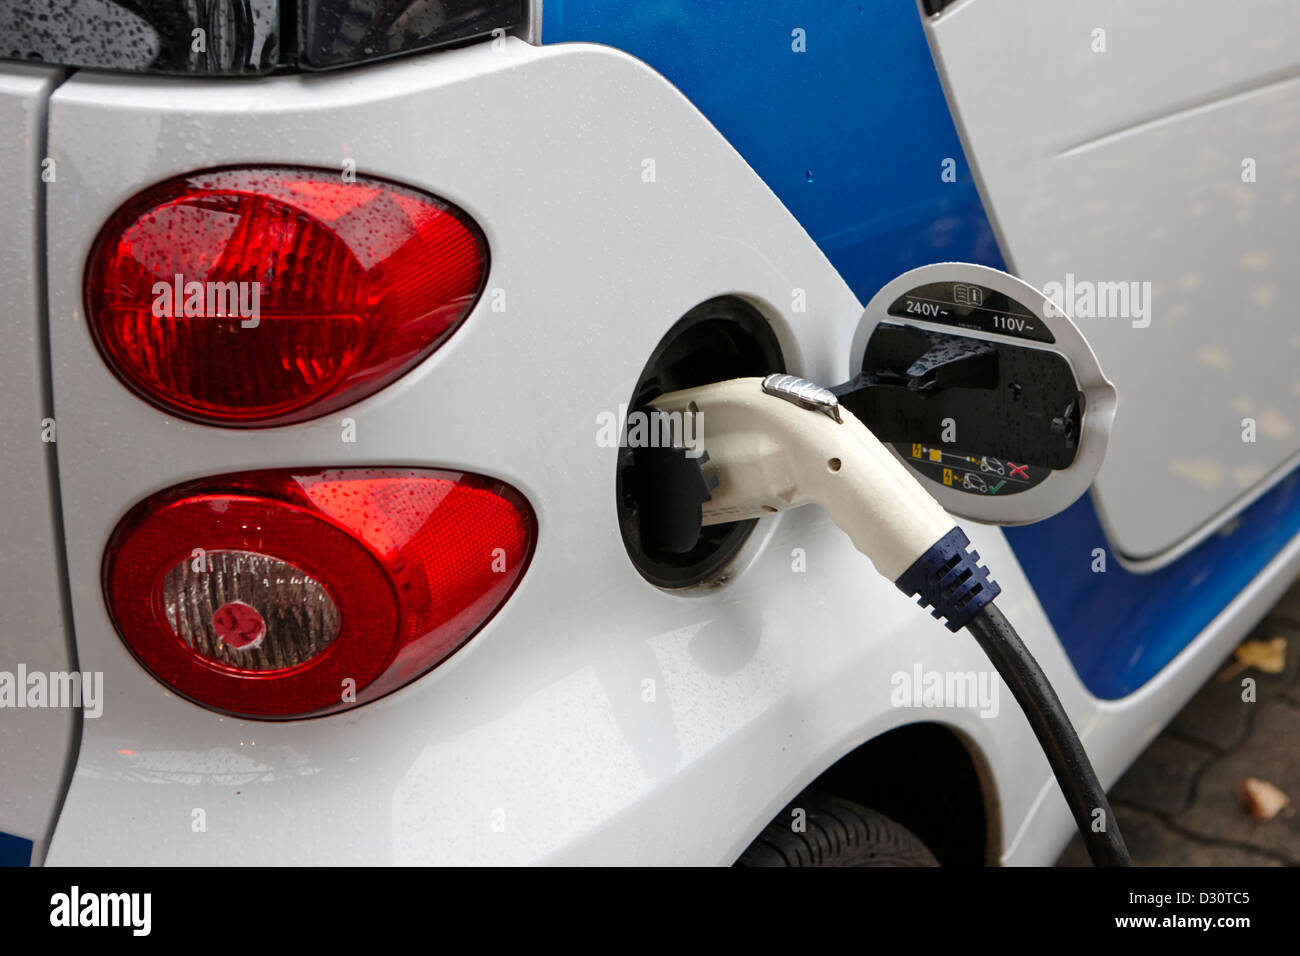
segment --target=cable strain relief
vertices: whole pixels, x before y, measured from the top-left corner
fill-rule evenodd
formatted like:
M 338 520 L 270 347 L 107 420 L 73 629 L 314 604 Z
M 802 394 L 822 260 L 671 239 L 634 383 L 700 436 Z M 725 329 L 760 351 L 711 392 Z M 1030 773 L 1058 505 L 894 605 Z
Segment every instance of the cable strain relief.
M 919 595 L 918 604 L 931 609 L 931 615 L 937 619 L 946 618 L 945 625 L 952 633 L 960 630 L 981 610 L 1001 593 L 1000 587 L 991 577 L 988 569 L 979 565 L 979 554 L 970 547 L 969 539 L 960 527 L 954 527 L 922 554 L 894 583 L 908 596 Z

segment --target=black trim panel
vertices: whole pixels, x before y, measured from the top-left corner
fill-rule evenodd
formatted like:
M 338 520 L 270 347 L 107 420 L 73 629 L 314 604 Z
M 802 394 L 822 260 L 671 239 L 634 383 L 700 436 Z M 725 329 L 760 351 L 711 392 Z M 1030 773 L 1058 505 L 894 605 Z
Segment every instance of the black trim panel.
M 278 68 L 330 69 L 477 39 L 499 30 L 511 34 L 526 21 L 525 0 L 5 0 L 0 7 L 0 58 L 128 72 L 213 76 L 245 76 L 266 74 Z
M 0 57 L 78 67 L 100 68 L 114 71 L 209 75 L 254 75 L 269 72 L 279 64 L 279 0 L 49 0 L 7 0 L 0 11 Z

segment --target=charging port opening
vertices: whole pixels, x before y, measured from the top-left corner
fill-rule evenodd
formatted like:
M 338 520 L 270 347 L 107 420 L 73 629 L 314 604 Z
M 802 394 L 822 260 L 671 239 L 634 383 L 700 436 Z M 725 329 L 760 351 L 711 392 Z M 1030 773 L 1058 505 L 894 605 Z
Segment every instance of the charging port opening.
M 661 339 L 642 372 L 628 406 L 630 410 L 642 409 L 662 394 L 733 378 L 759 376 L 786 371 L 777 336 L 761 313 L 750 304 L 735 296 L 724 296 L 703 302 L 684 315 Z M 705 582 L 719 574 L 737 554 L 757 522 L 750 520 L 704 527 L 694 548 L 679 554 L 647 544 L 641 528 L 645 510 L 637 495 L 651 493 L 637 490 L 634 482 L 625 480 L 634 461 L 634 451 L 623 441 L 618 454 L 616 490 L 620 530 L 629 555 L 637 569 L 649 582 L 663 588 L 686 588 Z

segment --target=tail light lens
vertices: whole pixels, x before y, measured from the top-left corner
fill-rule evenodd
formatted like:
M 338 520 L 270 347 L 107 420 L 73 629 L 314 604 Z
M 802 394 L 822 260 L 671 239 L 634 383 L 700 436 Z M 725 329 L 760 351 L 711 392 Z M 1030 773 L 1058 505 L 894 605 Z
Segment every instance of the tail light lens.
M 87 271 L 86 307 L 96 343 L 110 368 L 142 398 L 181 417 L 210 424 L 247 427 L 286 424 L 316 417 L 357 401 L 398 378 L 439 347 L 467 316 L 484 285 L 488 247 L 479 229 L 466 214 L 431 195 L 363 176 L 346 182 L 339 173 L 274 167 L 229 169 L 190 174 L 157 184 L 129 201 L 110 218 L 93 247 Z
M 474 475 L 431 470 L 347 469 L 306 471 L 274 470 L 208 479 L 161 492 L 136 506 L 115 529 L 105 559 L 104 584 L 111 616 L 124 642 L 153 675 L 177 692 L 209 708 L 247 717 L 284 718 L 322 714 L 367 702 L 401 686 L 438 664 L 470 638 L 506 600 L 526 569 L 536 539 L 536 520 L 526 500 L 509 485 Z

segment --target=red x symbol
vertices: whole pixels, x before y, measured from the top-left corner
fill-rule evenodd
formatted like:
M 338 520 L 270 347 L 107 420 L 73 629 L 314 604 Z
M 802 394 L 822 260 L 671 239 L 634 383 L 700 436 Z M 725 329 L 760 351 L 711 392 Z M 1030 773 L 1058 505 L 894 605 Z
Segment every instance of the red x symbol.
M 1010 476 L 1014 477 L 1018 476 L 1028 480 L 1029 476 L 1027 472 L 1028 465 L 1017 465 L 1009 461 L 1007 463 L 1010 470 Z

